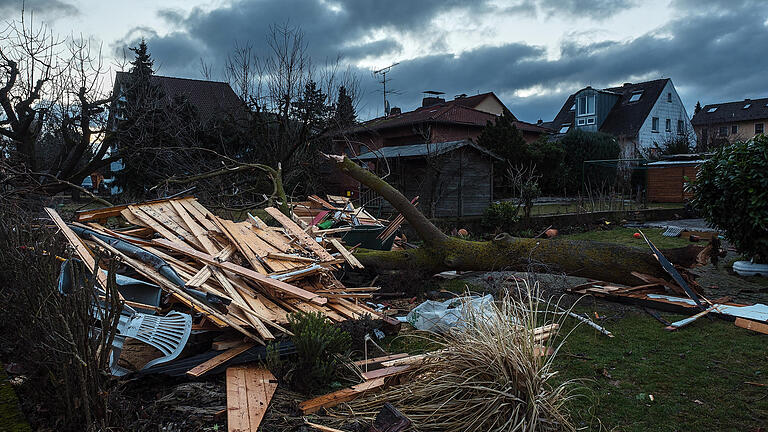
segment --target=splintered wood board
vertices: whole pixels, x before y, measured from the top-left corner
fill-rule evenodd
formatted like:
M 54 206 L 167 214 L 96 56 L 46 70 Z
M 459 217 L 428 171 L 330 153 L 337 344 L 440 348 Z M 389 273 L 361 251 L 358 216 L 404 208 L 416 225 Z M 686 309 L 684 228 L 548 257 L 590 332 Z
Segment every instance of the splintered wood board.
M 734 324 L 739 327 L 765 334 L 768 334 L 768 324 L 758 322 L 742 318 L 736 318 Z
M 289 234 L 297 239 L 302 246 L 316 254 L 322 261 L 332 261 L 334 259 L 325 249 L 306 233 L 292 220 L 277 209 L 273 207 L 269 207 L 264 210 L 283 226 L 287 230 Z
M 274 376 L 266 369 L 250 365 L 248 366 L 236 366 L 227 368 L 226 372 L 228 432 L 256 432 L 264 416 L 277 387 L 277 382 Z

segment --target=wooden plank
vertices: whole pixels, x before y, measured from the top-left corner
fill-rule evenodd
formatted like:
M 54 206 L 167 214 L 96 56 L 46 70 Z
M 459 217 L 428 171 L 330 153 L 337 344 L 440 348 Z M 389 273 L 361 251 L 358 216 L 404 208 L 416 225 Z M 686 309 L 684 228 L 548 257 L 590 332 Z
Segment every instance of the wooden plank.
M 289 234 L 296 238 L 301 246 L 306 248 L 316 254 L 323 261 L 334 259 L 326 250 L 307 234 L 292 220 L 277 209 L 273 207 L 265 208 L 265 211 L 282 225 L 287 230 Z
M 181 204 L 189 213 L 193 217 L 204 227 L 209 231 L 220 233 L 219 229 L 212 221 L 208 219 L 210 212 L 206 209 L 195 199 L 189 199 L 185 200 L 179 200 Z
M 247 401 L 244 372 L 240 369 L 234 368 L 228 368 L 226 375 L 227 411 L 228 432 L 251 432 L 247 408 Z
M 323 408 L 330 408 L 344 402 L 348 402 L 361 396 L 368 392 L 383 388 L 386 384 L 385 378 L 378 378 L 324 395 L 304 401 L 299 404 L 299 408 L 303 414 L 309 414 L 314 413 Z
M 115 217 L 121 215 L 122 211 L 127 208 L 129 204 L 96 209 L 78 211 L 75 215 L 75 220 L 79 222 L 85 222 L 93 220 L 102 220 L 111 217 Z M 140 204 L 149 204 L 168 201 L 168 198 L 155 199 L 157 200 L 146 201 Z M 190 197 L 179 198 L 182 199 L 194 199 Z
M 405 364 L 407 365 L 394 366 L 386 367 L 382 369 L 362 373 L 362 377 L 367 380 L 371 380 L 381 378 L 397 375 L 405 372 L 415 367 L 411 364 Z M 417 359 L 421 361 L 421 358 Z
M 360 367 L 364 366 L 368 364 L 372 364 L 409 357 L 411 356 L 406 353 L 400 353 L 394 354 L 384 356 L 376 357 L 370 359 L 364 360 L 359 360 L 354 362 L 355 365 Z
M 228 432 L 256 432 L 264 416 L 277 387 L 277 382 L 275 378 L 268 370 L 252 365 L 231 367 L 226 369 L 228 428 Z
M 106 291 L 107 283 L 107 277 L 100 269 L 96 260 L 86 245 L 66 224 L 54 209 L 50 208 L 45 208 L 46 213 L 50 216 L 53 221 L 62 232 L 75 250 L 76 254 L 91 272 L 96 275 L 97 282 L 102 289 Z M 122 295 L 118 292 L 120 299 L 124 301 Z
M 233 222 L 216 217 L 213 220 L 222 232 L 246 259 L 253 269 L 263 274 L 269 273 L 264 267 L 259 259 L 248 246 L 239 234 L 236 227 Z
M 198 377 L 226 362 L 246 351 L 254 347 L 255 343 L 247 343 L 242 345 L 232 348 L 200 364 L 186 372 L 187 375 L 191 377 Z
M 201 269 L 187 282 L 187 286 L 194 287 L 200 286 L 206 282 L 212 275 L 212 271 L 214 267 L 209 265 L 206 265 Z M 231 245 L 227 245 L 224 249 L 222 249 L 219 253 L 215 255 L 216 259 L 223 261 L 227 260 L 233 255 L 235 251 L 235 247 Z
M 768 324 L 758 322 L 742 318 L 737 318 L 734 322 L 736 326 L 764 334 L 768 334 Z
M 337 239 L 331 239 L 330 242 L 339 252 L 347 263 L 354 268 L 363 269 L 364 267 Z
M 297 297 L 310 302 L 320 305 L 327 303 L 327 299 L 305 290 L 278 280 L 269 277 L 247 268 L 235 264 L 230 262 L 221 262 L 211 255 L 193 249 L 187 246 L 172 242 L 165 239 L 156 239 L 154 242 L 175 251 L 197 259 L 204 263 L 213 265 L 220 268 L 250 279 L 254 281 L 291 296 Z
M 145 225 L 150 227 L 162 236 L 169 240 L 176 242 L 179 242 L 180 239 L 178 235 L 172 231 L 168 229 L 158 222 L 154 220 L 151 216 L 144 212 L 141 208 L 134 206 L 129 206 L 128 209 L 132 215 L 141 221 Z
M 315 263 L 318 261 L 313 258 L 296 255 L 281 253 L 277 253 L 270 252 L 266 256 L 273 259 L 290 261 L 306 263 Z
M 318 430 L 322 432 L 346 432 L 339 429 L 334 428 L 310 422 L 306 419 L 304 419 L 304 424 L 314 429 Z

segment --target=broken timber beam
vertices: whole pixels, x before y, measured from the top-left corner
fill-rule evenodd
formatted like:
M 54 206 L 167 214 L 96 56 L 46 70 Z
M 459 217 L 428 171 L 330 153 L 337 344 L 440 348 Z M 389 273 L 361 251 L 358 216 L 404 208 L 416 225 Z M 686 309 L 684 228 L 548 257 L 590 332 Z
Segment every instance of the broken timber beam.
M 228 271 L 250 279 L 284 294 L 317 304 L 318 305 L 323 305 L 327 303 L 327 299 L 311 292 L 276 279 L 271 278 L 255 271 L 235 264 L 230 262 L 224 262 L 217 260 L 214 256 L 196 250 L 185 245 L 169 241 L 165 239 L 157 239 L 153 242 L 167 248 L 194 258 L 202 262 Z

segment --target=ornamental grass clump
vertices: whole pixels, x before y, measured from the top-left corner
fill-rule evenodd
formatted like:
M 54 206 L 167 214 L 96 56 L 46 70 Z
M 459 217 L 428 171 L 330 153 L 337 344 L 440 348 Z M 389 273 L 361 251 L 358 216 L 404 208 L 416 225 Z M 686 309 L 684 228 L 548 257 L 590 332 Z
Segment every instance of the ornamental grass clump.
M 478 308 L 469 303 L 465 307 L 466 315 L 463 323 L 444 336 L 429 335 L 440 348 L 430 353 L 422 364 L 400 385 L 351 403 L 346 407 L 356 414 L 364 416 L 375 415 L 383 402 L 390 402 L 413 422 L 415 431 L 575 431 L 564 406 L 572 394 L 572 381 L 556 385 L 551 382 L 556 373 L 551 367 L 559 346 L 553 345 L 557 335 L 552 335 L 547 342 L 538 342 L 532 329 L 550 323 L 547 319 L 561 321 L 566 315 L 553 313 L 547 304 L 542 310 L 531 290 L 526 290 L 525 299 L 508 295 L 501 301 Z M 542 356 L 542 351 L 550 349 L 551 356 Z

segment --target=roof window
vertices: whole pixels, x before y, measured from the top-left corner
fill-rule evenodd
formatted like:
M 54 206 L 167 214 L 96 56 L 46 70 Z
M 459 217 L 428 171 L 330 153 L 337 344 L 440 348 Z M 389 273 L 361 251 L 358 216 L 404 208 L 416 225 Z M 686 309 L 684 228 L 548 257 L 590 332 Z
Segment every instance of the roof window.
M 752 103 L 748 103 L 744 105 L 743 108 L 743 109 L 747 109 L 750 108 L 751 104 Z
M 629 102 L 637 102 L 641 97 L 643 93 L 641 90 L 640 92 L 638 92 L 632 93 L 631 98 L 630 96 Z
M 569 130 L 570 126 L 570 124 L 564 124 L 559 131 L 559 133 L 563 134 L 568 132 L 567 131 Z
M 710 107 L 707 111 L 708 113 L 712 113 L 716 111 L 718 107 Z

